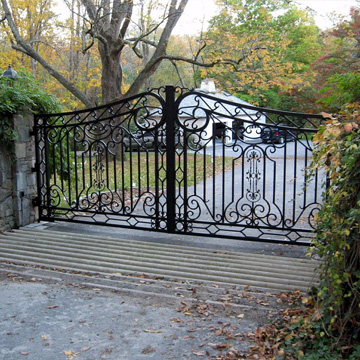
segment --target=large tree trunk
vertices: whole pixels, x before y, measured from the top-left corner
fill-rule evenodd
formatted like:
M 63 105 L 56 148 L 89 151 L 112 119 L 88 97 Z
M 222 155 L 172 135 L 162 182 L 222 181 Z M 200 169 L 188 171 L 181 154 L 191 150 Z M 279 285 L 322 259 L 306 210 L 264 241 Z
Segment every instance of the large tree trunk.
M 153 24 L 145 32 L 135 37 L 128 33 L 128 28 L 133 16 L 134 0 L 81 0 L 86 10 L 88 18 L 85 23 L 89 26 L 87 33 L 92 38 L 86 49 L 90 48 L 97 40 L 102 63 L 102 104 L 133 95 L 141 91 L 151 75 L 156 71 L 163 59 L 170 58 L 166 53 L 167 46 L 172 32 L 183 12 L 188 0 L 167 0 L 166 13 L 159 19 L 158 24 Z M 16 40 L 13 47 L 29 56 L 41 65 L 69 91 L 77 98 L 83 102 L 85 106 L 90 107 L 95 105 L 95 101 L 77 88 L 72 82 L 67 79 L 58 71 L 43 57 L 22 37 L 18 27 L 13 20 L 8 1 L 1 0 L 6 19 Z M 144 59 L 143 68 L 126 93 L 122 94 L 122 81 L 121 54 L 125 47 L 130 47 L 136 54 Z M 148 40 L 150 35 L 160 30 L 161 34 L 157 43 Z M 148 46 L 142 47 L 144 43 L 150 44 L 155 49 L 152 55 L 147 54 Z M 145 54 L 139 54 L 141 48 L 145 50 Z
M 101 56 L 102 66 L 102 77 L 101 81 L 102 91 L 102 103 L 106 104 L 107 103 L 121 99 L 122 95 L 121 85 L 122 83 L 122 70 L 120 64 L 120 52 L 115 52 L 107 51 L 107 47 L 99 41 L 99 51 Z

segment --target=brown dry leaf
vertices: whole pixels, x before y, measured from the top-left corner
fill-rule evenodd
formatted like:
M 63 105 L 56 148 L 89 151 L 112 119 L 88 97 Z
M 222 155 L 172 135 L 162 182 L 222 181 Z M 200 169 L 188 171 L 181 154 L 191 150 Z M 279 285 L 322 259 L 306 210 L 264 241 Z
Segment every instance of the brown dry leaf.
M 148 354 L 152 353 L 156 351 L 151 345 L 150 345 L 146 347 L 142 350 L 142 354 Z
M 173 318 L 169 320 L 172 322 L 181 323 L 182 323 L 185 321 L 179 318 Z
M 188 311 L 186 311 L 185 313 L 184 311 L 184 315 L 191 316 L 192 316 L 192 313 Z
M 46 309 L 53 309 L 58 307 L 58 305 L 51 305 L 46 307 L 48 308 Z
M 41 336 L 42 340 L 47 340 L 47 336 L 45 335 L 43 335 Z
M 86 346 L 88 347 L 84 347 L 80 350 L 83 352 L 87 351 L 92 348 L 90 347 L 92 346 Z
M 21 355 L 25 355 L 25 356 L 29 354 L 28 352 L 21 351 L 20 353 Z
M 213 343 L 208 343 L 207 345 L 213 348 L 220 349 L 222 349 L 227 348 L 233 346 L 230 344 L 226 344 L 222 345 Z
M 68 360 L 72 360 L 78 355 L 80 354 L 78 353 L 74 353 L 73 351 L 69 350 L 65 351 L 64 350 L 64 354 L 68 357 Z
M 215 348 L 219 349 L 223 349 L 232 347 L 232 345 L 230 344 L 221 344 L 221 345 L 219 344 L 215 346 L 217 347 Z
M 328 119 L 332 119 L 333 118 L 332 114 L 331 114 L 324 112 L 319 113 L 324 117 L 322 118 Z
M 139 274 L 141 275 L 136 275 L 136 277 L 141 278 L 149 278 L 149 276 L 145 274 Z
M 145 329 L 144 332 L 151 333 L 162 333 L 162 331 L 158 330 Z
M 193 354 L 197 356 L 205 356 L 205 353 L 200 352 L 196 350 L 192 350 Z

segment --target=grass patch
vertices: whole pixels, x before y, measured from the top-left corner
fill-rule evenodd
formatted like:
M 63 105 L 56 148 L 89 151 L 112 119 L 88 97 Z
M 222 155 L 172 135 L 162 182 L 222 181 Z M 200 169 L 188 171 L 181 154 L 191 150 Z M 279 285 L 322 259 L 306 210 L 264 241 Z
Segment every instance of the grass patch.
M 132 152 L 125 155 L 127 159 L 123 160 L 108 154 L 102 157 L 86 154 L 79 157 L 61 158 L 62 163 L 55 167 L 60 170 L 50 176 L 50 187 L 62 188 L 59 206 L 68 207 L 82 198 L 101 193 L 116 192 L 120 198 L 124 198 L 126 193 L 133 197 L 133 192 L 140 193 L 154 191 L 157 185 L 160 192 L 166 192 L 167 161 L 165 153 L 145 152 Z M 186 156 L 177 154 L 175 158 L 175 171 L 176 187 L 193 186 L 230 169 L 240 164 L 240 160 L 236 161 L 232 158 L 228 157 L 206 155 L 191 153 Z M 70 175 L 70 181 L 61 175 L 61 168 L 71 168 Z

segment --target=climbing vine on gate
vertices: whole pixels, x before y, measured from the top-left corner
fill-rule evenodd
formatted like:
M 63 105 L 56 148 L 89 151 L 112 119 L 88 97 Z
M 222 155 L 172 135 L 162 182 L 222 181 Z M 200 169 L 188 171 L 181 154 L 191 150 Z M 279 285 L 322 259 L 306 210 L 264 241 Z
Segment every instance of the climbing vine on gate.
M 283 314 L 282 319 L 260 331 L 257 340 L 262 345 L 257 347 L 257 353 L 269 359 L 332 360 L 355 360 L 360 358 L 360 180 L 360 103 L 347 105 L 339 116 L 333 117 L 327 114 L 328 120 L 314 138 L 315 146 L 313 169 L 324 167 L 330 176 L 330 183 L 326 191 L 324 202 L 317 219 L 318 233 L 313 245 L 312 252 L 323 260 L 321 267 L 321 281 L 319 287 L 313 290 L 311 296 L 297 298 L 297 306 Z
M 347 105 L 342 113 L 335 118 L 331 117 L 315 137 L 318 146 L 314 156 L 314 166 L 324 166 L 329 173 L 331 182 L 326 194 L 326 198 L 318 219 L 318 234 L 314 247 L 314 252 L 324 260 L 322 267 L 322 280 L 321 285 L 314 298 L 318 302 L 319 312 L 317 322 L 322 324 L 318 331 L 319 338 L 328 339 L 329 343 L 329 350 L 338 353 L 338 358 L 351 359 L 359 359 L 360 353 L 360 211 L 360 103 Z

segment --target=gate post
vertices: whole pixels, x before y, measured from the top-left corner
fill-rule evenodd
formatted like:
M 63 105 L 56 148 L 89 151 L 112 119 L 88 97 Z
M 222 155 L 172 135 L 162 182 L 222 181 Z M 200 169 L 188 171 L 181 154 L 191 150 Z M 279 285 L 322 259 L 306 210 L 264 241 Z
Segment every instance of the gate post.
M 166 166 L 167 200 L 167 232 L 174 233 L 176 229 L 176 184 L 175 179 L 176 175 L 175 164 L 175 121 L 176 117 L 175 104 L 175 88 L 172 86 L 166 86 L 165 91 L 166 99 L 165 97 L 166 105 L 165 113 L 166 133 Z

